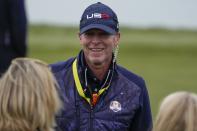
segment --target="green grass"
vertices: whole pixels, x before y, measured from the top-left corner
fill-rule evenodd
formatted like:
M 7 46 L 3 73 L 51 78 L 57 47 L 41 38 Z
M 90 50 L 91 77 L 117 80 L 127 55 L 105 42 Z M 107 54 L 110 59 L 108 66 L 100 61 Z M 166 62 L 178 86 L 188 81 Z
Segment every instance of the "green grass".
M 151 106 L 154 118 L 156 114 L 158 109 L 158 107 L 160 102 L 166 95 L 175 91 L 184 90 L 191 91 L 197 93 L 197 31 L 183 30 L 152 29 L 142 29 L 126 28 L 122 28 L 121 33 L 120 48 L 118 56 L 118 63 L 141 76 L 145 79 L 150 96 Z M 53 63 L 59 61 L 63 61 L 69 58 L 77 55 L 80 49 L 78 37 L 78 29 L 73 27 L 63 27 L 41 26 L 30 26 L 29 31 L 29 56 L 43 60 L 49 63 Z

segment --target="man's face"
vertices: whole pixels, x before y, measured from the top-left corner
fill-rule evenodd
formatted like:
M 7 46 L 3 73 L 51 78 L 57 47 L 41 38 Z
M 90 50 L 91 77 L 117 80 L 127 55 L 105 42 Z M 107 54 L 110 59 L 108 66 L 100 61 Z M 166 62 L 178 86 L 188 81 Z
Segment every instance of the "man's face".
M 92 29 L 90 30 L 89 30 L 79 36 L 80 40 L 80 44 L 81 44 L 83 49 L 86 61 L 88 64 L 99 65 L 104 65 L 110 63 L 112 58 L 112 52 L 114 48 L 115 48 L 119 41 L 120 36 L 118 32 L 116 35 L 112 35 L 107 33 L 104 31 L 97 29 Z

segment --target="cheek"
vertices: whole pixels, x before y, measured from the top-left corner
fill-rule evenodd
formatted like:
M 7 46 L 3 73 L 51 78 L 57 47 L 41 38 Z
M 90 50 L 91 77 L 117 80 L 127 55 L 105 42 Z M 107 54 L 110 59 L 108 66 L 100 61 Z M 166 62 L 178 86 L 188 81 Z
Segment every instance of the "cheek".
M 86 48 L 88 44 L 87 45 L 87 41 L 83 40 L 82 41 L 81 39 L 80 44 L 83 48 Z
M 80 36 L 80 45 L 84 46 L 84 44 L 85 46 L 87 42 L 88 44 L 88 41 L 82 36 Z
M 104 53 L 106 57 L 109 56 L 111 56 L 113 51 L 113 46 L 108 46 L 108 47 L 105 51 L 105 53 Z
M 108 48 L 108 51 L 113 51 L 113 48 L 116 46 L 114 45 L 116 44 L 113 43 L 109 44 L 107 48 Z

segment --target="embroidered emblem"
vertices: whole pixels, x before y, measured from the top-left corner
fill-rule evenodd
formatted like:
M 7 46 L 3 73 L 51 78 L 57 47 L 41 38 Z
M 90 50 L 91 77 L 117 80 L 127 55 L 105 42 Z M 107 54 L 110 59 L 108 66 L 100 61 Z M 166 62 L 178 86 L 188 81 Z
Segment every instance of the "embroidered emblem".
M 111 101 L 110 105 L 110 109 L 115 112 L 121 111 L 121 104 L 117 101 Z

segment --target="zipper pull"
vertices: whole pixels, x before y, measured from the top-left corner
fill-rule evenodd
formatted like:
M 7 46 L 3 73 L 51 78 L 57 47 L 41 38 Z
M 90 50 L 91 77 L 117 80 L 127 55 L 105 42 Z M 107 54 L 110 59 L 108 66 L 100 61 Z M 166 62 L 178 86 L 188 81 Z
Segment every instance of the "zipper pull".
M 92 96 L 92 105 L 95 106 L 98 100 L 99 96 L 97 93 L 93 93 Z

